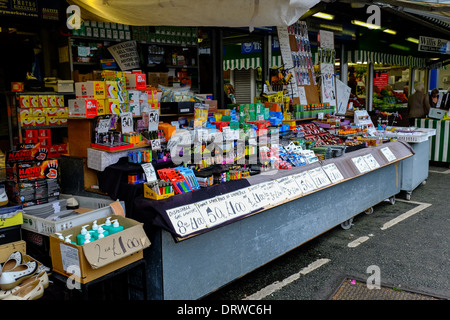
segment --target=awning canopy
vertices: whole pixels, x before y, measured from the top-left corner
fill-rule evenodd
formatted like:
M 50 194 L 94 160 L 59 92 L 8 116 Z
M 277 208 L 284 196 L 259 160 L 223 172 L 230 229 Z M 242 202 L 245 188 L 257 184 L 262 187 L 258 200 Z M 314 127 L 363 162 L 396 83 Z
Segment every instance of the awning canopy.
M 234 58 L 224 59 L 223 64 L 223 70 L 246 69 L 255 69 L 262 66 L 262 57 L 252 57 L 250 58 L 242 57 L 240 58 Z M 270 62 L 269 68 L 277 67 L 281 67 L 283 63 L 282 61 L 281 54 L 276 56 L 272 56 Z
M 347 51 L 347 63 L 359 63 L 357 62 L 365 63 L 363 62 L 372 63 L 380 63 L 399 66 L 406 66 L 416 68 L 423 68 L 428 67 L 426 63 L 427 59 L 418 57 L 409 56 L 378 52 L 374 52 L 362 50 L 356 50 L 352 51 Z
M 248 27 L 279 26 L 288 26 L 294 23 L 310 8 L 317 4 L 320 0 L 189 0 L 135 0 L 131 1 L 115 0 L 69 0 L 69 3 L 77 5 L 81 8 L 81 17 L 87 20 L 106 21 L 138 26 L 155 26 L 159 25 L 180 26 L 209 26 Z

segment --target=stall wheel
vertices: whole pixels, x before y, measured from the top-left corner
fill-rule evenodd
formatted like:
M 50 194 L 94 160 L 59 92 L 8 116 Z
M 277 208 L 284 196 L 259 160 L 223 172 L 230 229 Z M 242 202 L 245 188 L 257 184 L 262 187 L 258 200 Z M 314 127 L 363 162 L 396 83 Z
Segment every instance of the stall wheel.
M 341 227 L 345 230 L 346 230 L 350 229 L 353 225 L 353 218 L 351 218 L 347 220 L 342 223 L 341 222 Z
M 428 180 L 424 180 L 421 184 L 422 186 L 426 185 L 427 181 Z
M 410 200 L 411 198 L 411 192 L 407 192 L 405 196 L 406 200 Z
M 363 212 L 368 215 L 369 215 L 373 213 L 374 211 L 373 207 L 371 207 L 367 209 Z
M 389 198 L 389 202 L 393 205 L 394 205 L 396 201 L 395 196 L 393 196 Z

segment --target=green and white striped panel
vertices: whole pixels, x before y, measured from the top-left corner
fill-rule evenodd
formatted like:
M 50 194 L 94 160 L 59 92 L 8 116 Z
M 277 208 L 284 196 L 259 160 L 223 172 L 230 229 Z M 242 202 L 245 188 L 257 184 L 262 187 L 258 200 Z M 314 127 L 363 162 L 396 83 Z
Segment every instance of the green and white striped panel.
M 429 138 L 430 140 L 430 154 L 429 158 L 431 161 L 446 162 L 450 162 L 450 121 L 448 120 L 422 119 L 416 119 L 415 123 L 416 127 L 423 128 L 427 128 L 436 129 L 436 135 Z

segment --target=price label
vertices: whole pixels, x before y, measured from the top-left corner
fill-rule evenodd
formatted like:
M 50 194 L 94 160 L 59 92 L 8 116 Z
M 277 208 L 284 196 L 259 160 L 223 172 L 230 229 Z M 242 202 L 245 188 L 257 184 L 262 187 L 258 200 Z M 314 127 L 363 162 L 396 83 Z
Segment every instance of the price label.
M 213 198 L 198 202 L 195 204 L 204 219 L 206 223 L 209 228 L 220 224 L 228 220 L 228 215 L 225 200 L 223 196 L 218 196 Z
M 360 173 L 364 173 L 371 170 L 370 168 L 365 161 L 363 157 L 355 157 L 357 158 L 352 158 L 352 160 L 355 165 L 359 171 Z
M 100 133 L 107 133 L 109 131 L 111 123 L 111 118 L 106 118 L 108 119 L 101 119 L 98 121 L 97 132 Z
M 179 207 L 172 209 L 166 211 L 169 218 L 177 234 L 181 236 L 186 236 L 192 233 L 194 233 L 207 228 L 207 225 L 204 218 L 199 211 L 195 204 L 188 205 Z
M 317 187 L 315 183 L 311 177 L 308 173 L 308 172 L 305 171 L 303 172 L 293 176 L 295 180 L 301 189 L 302 193 L 305 194 L 309 193 L 317 189 Z
M 152 164 L 153 163 L 143 163 L 145 164 L 141 164 L 145 174 L 147 182 L 152 182 L 157 180 L 157 178 L 155 170 Z
M 285 195 L 286 199 L 291 199 L 302 195 L 302 191 L 301 189 L 295 180 L 292 176 L 287 176 L 289 177 L 284 177 L 277 180 L 279 186 Z
M 392 160 L 396 160 L 396 157 L 395 156 L 388 147 L 387 147 L 380 149 L 380 150 L 388 161 L 389 162 L 394 161 Z
M 228 215 L 228 219 L 239 217 L 247 214 L 251 212 L 250 209 L 247 198 L 247 195 L 244 189 L 231 192 L 224 195 L 225 199 L 224 198 L 226 208 Z
M 277 181 L 270 181 L 262 184 L 262 189 L 264 193 L 265 193 L 270 205 L 274 205 L 284 201 L 286 198 L 286 196 L 283 191 L 278 184 Z
M 249 208 L 250 212 L 262 209 L 270 204 L 270 201 L 266 194 L 262 188 L 261 184 L 258 184 L 244 189 L 247 194 L 247 201 L 249 205 Z
M 345 179 L 337 167 L 334 163 L 331 163 L 322 167 L 330 180 L 333 184 L 334 183 L 338 182 Z
M 366 154 L 368 155 L 364 155 L 363 158 L 364 160 L 371 170 L 373 170 L 380 167 L 379 163 L 377 161 L 373 156 L 372 154 Z
M 161 148 L 161 143 L 160 139 L 153 139 L 155 140 L 151 140 L 151 146 L 152 150 L 160 150 Z
M 308 173 L 314 182 L 317 187 L 317 188 L 321 188 L 331 184 L 331 181 L 330 180 L 322 168 L 323 167 L 318 167 L 314 169 L 308 171 Z
M 120 118 L 121 116 L 121 130 L 122 134 L 127 133 L 133 132 L 134 131 L 133 124 L 133 117 L 131 112 L 123 112 L 125 113 L 121 113 Z
M 159 110 L 153 110 L 153 109 L 149 111 L 148 116 L 148 131 L 154 131 L 158 130 L 159 118 Z

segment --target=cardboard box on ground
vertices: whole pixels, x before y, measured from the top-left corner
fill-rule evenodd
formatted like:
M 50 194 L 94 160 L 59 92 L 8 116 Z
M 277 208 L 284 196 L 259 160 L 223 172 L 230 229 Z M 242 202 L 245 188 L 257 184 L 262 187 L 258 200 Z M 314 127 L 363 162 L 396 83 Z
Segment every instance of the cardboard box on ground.
M 118 269 L 143 258 L 143 249 L 150 247 L 150 242 L 143 228 L 143 224 L 134 220 L 118 215 L 111 215 L 111 220 L 117 219 L 120 225 L 124 227 L 123 231 L 109 235 L 104 238 L 96 240 L 81 246 L 65 242 L 55 234 L 50 234 L 50 252 L 52 260 L 53 270 L 56 272 L 69 277 L 74 277 L 79 283 L 87 283 Z M 61 231 L 62 236 L 72 235 L 74 240 L 81 231 L 82 225 Z M 97 220 L 98 225 L 102 224 L 106 221 L 107 217 Z M 75 273 L 79 270 L 79 274 Z

